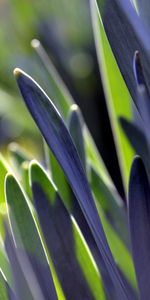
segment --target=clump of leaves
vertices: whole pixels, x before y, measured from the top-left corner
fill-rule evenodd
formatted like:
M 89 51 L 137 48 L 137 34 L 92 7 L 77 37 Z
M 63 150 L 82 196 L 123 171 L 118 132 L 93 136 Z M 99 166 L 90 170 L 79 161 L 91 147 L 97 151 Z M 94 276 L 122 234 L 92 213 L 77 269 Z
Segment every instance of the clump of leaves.
M 130 173 L 128 198 L 122 199 L 107 171 L 85 124 L 78 107 L 74 104 L 71 96 L 38 41 L 31 42 L 48 69 L 53 95 L 56 95 L 55 105 L 37 83 L 29 76 L 20 69 L 15 69 L 14 73 L 21 93 L 25 103 L 40 131 L 44 140 L 45 159 L 40 162 L 33 160 L 17 146 L 9 148 L 12 163 L 10 168 L 1 156 L 0 163 L 0 181 L 1 197 L 0 201 L 1 223 L 0 265 L 1 269 L 0 282 L 0 291 L 1 299 L 30 299 L 34 300 L 61 299 L 81 299 L 122 300 L 137 299 L 148 300 L 150 293 L 150 250 L 150 193 L 149 178 L 150 174 L 149 159 L 149 134 L 148 127 L 150 116 L 149 111 L 149 62 L 149 37 L 145 26 L 129 1 L 113 0 L 97 1 L 97 5 L 91 0 L 91 12 L 98 55 L 103 57 L 101 69 L 105 83 L 106 95 L 112 102 L 108 88 L 113 96 L 116 80 L 112 86 L 111 73 L 107 74 L 107 61 L 104 59 L 109 57 L 116 71 L 115 75 L 118 79 L 123 90 L 127 89 L 125 85 L 108 44 L 107 36 L 123 76 L 136 106 L 137 117 L 133 123 L 121 116 L 120 123 L 138 156 L 133 161 Z M 116 129 L 115 140 L 120 139 L 120 146 L 116 143 L 119 159 L 125 158 L 125 152 L 122 147 L 122 138 Z M 120 163 L 121 172 L 125 190 L 127 175 Z M 100 20 L 98 8 L 101 14 Z M 116 122 L 112 115 L 112 121 Z M 127 90 L 124 95 L 128 94 Z

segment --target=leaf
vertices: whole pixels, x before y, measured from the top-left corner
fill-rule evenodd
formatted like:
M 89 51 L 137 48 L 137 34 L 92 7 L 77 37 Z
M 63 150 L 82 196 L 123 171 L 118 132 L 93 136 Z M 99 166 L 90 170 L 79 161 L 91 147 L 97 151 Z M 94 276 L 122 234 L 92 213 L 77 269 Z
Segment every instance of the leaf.
M 109 245 L 115 259 L 120 272 L 125 283 L 127 283 L 128 294 L 130 295 L 133 288 L 133 293 L 131 297 L 132 299 L 136 299 L 135 296 L 137 287 L 134 269 L 132 260 L 131 255 L 129 251 L 129 239 L 127 229 L 127 218 L 126 214 L 125 209 L 120 201 L 119 202 L 118 195 L 114 194 L 112 190 L 109 190 L 107 186 L 103 183 L 100 177 L 99 177 L 94 169 L 91 169 L 91 179 L 92 191 L 95 197 L 97 206 L 104 230 L 106 234 Z M 134 298 L 133 296 L 134 293 Z
M 91 172 L 90 179 L 92 191 L 96 197 L 96 198 L 100 205 L 107 219 L 111 225 L 115 230 L 123 241 L 127 244 L 128 244 L 127 225 L 127 218 L 125 208 L 118 194 L 112 188 L 107 186 L 103 181 L 96 171 L 91 165 Z
M 139 52 L 136 51 L 134 58 L 134 63 L 133 61 L 134 67 L 134 72 L 137 84 L 137 98 L 136 102 L 138 110 L 142 120 L 142 124 L 149 148 L 150 148 L 150 136 L 148 128 L 149 127 L 150 117 L 150 96 L 147 85 L 145 79 L 142 63 L 141 61 Z
M 29 163 L 28 161 L 24 161 L 21 165 L 20 167 L 21 169 L 22 174 L 21 175 L 21 184 L 24 189 L 26 193 L 30 200 L 31 198 L 32 200 L 32 195 L 31 188 L 29 184 Z
M 74 103 L 74 102 L 70 93 L 66 87 L 55 67 L 48 56 L 48 55 L 42 46 L 39 40 L 35 39 L 33 39 L 31 43 L 31 46 L 34 48 L 41 59 L 48 72 L 51 90 L 51 96 L 53 99 L 54 97 L 56 102 L 56 106 L 60 111 L 60 108 L 65 119 L 67 117 L 69 109 L 69 106 Z
M 14 143 L 10 143 L 8 148 L 11 159 L 14 165 L 16 165 L 17 168 L 19 168 L 19 167 L 24 161 L 28 161 L 32 159 L 31 158 L 21 146 L 13 142 Z
M 1 190 L 0 204 L 6 203 L 5 202 L 4 187 L 4 183 L 5 177 L 9 169 L 9 168 L 6 162 L 1 154 L 0 155 L 0 192 Z
M 59 193 L 64 201 L 68 209 L 70 209 L 72 204 L 72 202 L 70 198 L 70 188 L 67 181 L 63 171 L 60 166 L 58 162 L 52 152 L 49 148 L 46 143 L 45 143 L 44 147 L 45 151 L 47 166 L 48 169 L 52 179 L 56 186 L 59 191 Z
M 35 49 L 41 60 L 48 72 L 50 77 L 50 80 L 52 80 L 52 84 L 51 89 L 52 95 L 50 94 L 51 98 L 55 101 L 54 102 L 59 109 L 64 119 L 68 116 L 69 109 L 70 107 L 74 102 L 67 87 L 57 71 L 55 67 L 45 51 L 43 47 L 40 42 L 41 41 L 35 40 L 34 39 L 31 43 L 32 47 Z M 106 183 L 113 184 L 109 174 L 108 173 L 103 161 L 99 153 L 98 152 L 94 142 L 89 131 L 87 127 L 85 126 L 84 132 L 85 140 L 85 146 L 88 157 L 97 170 L 98 173 L 100 173 Z
M 136 0 L 135 2 L 140 16 L 142 20 L 149 30 L 150 26 L 150 9 L 149 2 L 146 0 Z
M 2 272 L 1 270 L 0 272 L 0 299 L 5 300 L 19 300 L 12 289 L 9 285 L 5 278 L 3 273 Z
M 134 54 L 133 63 L 133 69 L 136 82 L 137 86 L 142 85 L 146 85 L 143 69 L 142 63 L 141 60 L 139 51 L 136 50 Z
M 7 284 L 1 272 L 0 273 L 0 298 L 3 300 L 8 300 L 7 288 L 6 287 Z
M 133 66 L 133 59 L 135 51 L 138 50 L 141 56 L 141 59 L 143 63 L 143 67 L 146 81 L 149 87 L 150 69 L 150 40 L 149 33 L 146 29 L 141 20 L 138 16 L 130 1 L 116 0 L 113 1 L 109 0 L 97 0 L 97 3 L 103 24 L 106 33 L 111 47 L 119 67 L 124 78 L 127 86 L 135 103 L 137 95 L 136 90 L 136 84 L 132 70 Z
M 103 260 L 100 254 L 88 224 L 84 215 L 76 198 L 71 189 L 61 168 L 53 154 L 51 153 L 50 149 L 46 148 L 46 149 L 50 156 L 52 177 L 58 189 L 62 196 L 63 202 L 64 200 L 65 205 L 70 213 L 75 219 L 80 229 L 89 248 L 94 258 L 102 278 L 103 284 L 104 285 L 108 300 L 111 299 L 111 300 L 116 298 L 115 294 L 113 299 L 114 288 L 112 284 L 112 282 L 108 274 L 107 269 Z M 82 263 L 84 260 L 82 255 L 82 257 Z
M 103 162 L 102 159 L 103 156 L 106 160 L 105 161 L 109 169 L 109 173 L 111 173 L 111 177 L 114 181 L 114 183 L 120 192 L 120 193 L 124 199 L 124 189 L 119 168 L 118 161 L 116 153 L 116 150 L 114 146 L 114 142 L 108 114 L 105 101 L 104 99 L 101 109 L 101 121 L 100 121 L 103 125 L 99 134 L 101 137 L 99 140 L 100 148 L 100 152 L 102 156 L 101 158 L 100 154 L 98 159 L 92 140 L 90 143 L 90 147 L 97 162 L 97 166 L 96 167 L 100 166 L 101 172 L 105 172 L 111 181 Z M 45 68 L 50 76 L 50 83 L 51 81 L 52 77 L 55 83 L 55 90 L 52 83 L 52 89 L 50 89 L 50 95 L 56 105 L 59 109 L 62 114 L 64 119 L 66 120 L 66 115 L 64 115 L 64 105 L 68 104 L 68 99 L 70 104 L 74 102 L 65 84 L 62 80 L 60 82 L 60 77 L 56 69 L 40 42 L 34 39 L 32 45 L 36 51 L 39 57 Z M 105 149 L 105 145 L 109 146 L 107 145 L 109 144 L 114 157 L 114 161 L 112 163 L 109 159 L 109 155 Z M 88 139 L 91 140 L 91 137 L 89 132 L 87 129 Z M 63 102 L 61 95 L 59 94 L 63 94 Z M 116 172 L 118 175 L 117 177 Z M 52 71 L 55 70 L 55 72 Z M 113 167 L 110 166 L 113 165 Z
M 30 291 L 29 287 L 26 280 L 23 272 L 19 263 L 17 255 L 17 251 L 13 240 L 6 226 L 5 227 L 5 231 L 6 235 L 5 242 L 5 246 L 12 272 L 13 276 L 13 288 L 15 292 L 16 296 L 16 297 L 18 300 L 20 299 L 24 300 L 26 299 L 33 300 L 32 290 Z M 30 274 L 31 273 L 27 274 L 30 275 Z
M 13 142 L 14 143 L 10 143 L 8 147 L 10 164 L 11 164 L 12 168 L 24 189 L 26 193 L 30 198 L 31 194 L 31 191 L 29 186 L 28 169 L 28 165 L 32 158 L 31 158 L 30 154 L 25 151 L 25 149 L 20 146 L 20 145 Z
M 87 250 L 87 245 L 85 248 L 85 242 L 76 224 L 69 214 L 62 201 L 53 183 L 49 179 L 44 171 L 36 162 L 32 162 L 30 168 L 30 180 L 32 188 L 34 201 L 46 243 L 60 282 L 67 299 L 94 299 L 105 298 L 101 283 L 101 280 L 89 253 Z
M 68 118 L 68 127 L 74 143 L 76 147 L 81 161 L 83 165 L 83 167 L 86 173 L 86 163 L 85 150 L 85 146 L 83 136 L 83 129 L 84 125 L 81 112 L 80 111 L 79 107 L 75 104 L 71 106 Z
M 106 99 L 106 103 L 108 111 L 112 129 L 119 165 L 122 179 L 125 189 L 127 190 L 128 179 L 130 168 L 131 162 L 133 158 L 132 150 L 128 144 L 118 125 L 117 116 L 122 115 L 125 117 L 132 118 L 132 108 L 130 98 L 130 96 L 115 59 L 108 41 L 105 31 L 98 13 L 98 10 L 96 5 L 96 1 L 91 0 L 90 3 L 92 23 L 94 35 L 98 61 L 104 89 Z M 118 181 L 118 174 L 116 174 L 116 181 Z
M 10 287 L 11 289 L 12 287 L 12 275 L 9 263 L 8 258 L 5 251 L 4 246 L 4 241 L 3 243 L 4 237 L 3 240 L 1 238 L 0 243 L 0 268 L 2 273 L 7 281 L 7 282 Z M 2 219 L 2 223 L 3 225 L 3 221 Z
M 33 270 L 37 284 L 38 289 L 41 293 L 45 299 L 57 299 L 50 270 L 40 237 L 37 228 L 33 215 L 31 211 L 29 203 L 26 197 L 21 188 L 14 177 L 9 174 L 6 178 L 6 188 L 5 190 L 9 217 L 13 235 L 18 249 L 24 249 L 26 255 L 29 262 L 28 265 L 30 265 Z M 24 275 L 28 276 L 28 267 L 25 271 Z
M 51 174 L 52 178 L 58 189 L 60 194 L 61 195 L 65 205 L 70 213 L 75 219 L 80 229 L 89 248 L 94 258 L 99 271 L 102 278 L 103 284 L 104 285 L 108 300 L 111 299 L 111 300 L 116 298 L 115 294 L 113 299 L 114 288 L 112 284 L 112 282 L 108 274 L 107 269 L 103 260 L 100 254 L 97 246 L 90 229 L 85 217 L 76 198 L 71 189 L 67 181 L 63 171 L 60 166 L 56 159 L 49 148 L 45 146 L 47 156 L 49 156 L 50 160 L 50 164 Z M 81 261 L 84 266 L 84 262 L 83 255 Z
M 97 212 L 94 201 L 81 164 L 75 147 L 68 131 L 59 113 L 52 102 L 40 87 L 30 77 L 20 70 L 16 68 L 15 74 L 19 87 L 25 102 L 32 116 L 43 135 L 46 141 L 60 164 L 73 190 L 88 223 L 97 245 L 100 253 L 102 255 L 108 271 L 116 289 L 118 296 L 123 298 L 121 299 L 128 299 L 128 298 L 117 269 L 110 250 Z
M 103 226 L 108 238 L 108 242 L 111 249 L 114 257 L 117 262 L 118 267 L 121 271 L 126 281 L 130 282 L 131 285 L 135 292 L 137 287 L 134 269 L 133 262 L 129 251 L 125 246 L 122 241 L 113 229 L 112 227 L 105 217 L 103 212 L 100 206 L 98 206 L 99 213 L 102 221 Z
M 129 219 L 131 239 L 132 249 L 137 279 L 140 291 L 141 299 L 148 300 L 150 293 L 150 189 L 148 180 L 146 172 L 142 161 L 140 157 L 136 157 L 132 165 L 130 177 L 129 190 Z
M 126 135 L 130 142 L 136 153 L 137 154 L 141 156 L 145 164 L 147 170 L 150 175 L 150 167 L 149 154 L 149 150 L 146 138 L 142 130 L 135 125 L 131 122 L 121 117 L 120 119 L 120 123 Z

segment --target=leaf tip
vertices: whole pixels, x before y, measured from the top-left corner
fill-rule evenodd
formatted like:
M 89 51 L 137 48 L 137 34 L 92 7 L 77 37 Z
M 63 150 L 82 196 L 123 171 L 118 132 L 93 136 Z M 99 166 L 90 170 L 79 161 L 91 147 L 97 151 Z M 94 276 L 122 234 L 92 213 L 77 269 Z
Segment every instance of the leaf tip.
M 32 48 L 36 49 L 37 48 L 40 46 L 40 41 L 37 39 L 33 39 L 32 41 L 31 39 L 31 44 Z
M 138 173 L 138 177 L 140 177 L 141 179 L 142 176 L 147 177 L 145 168 L 142 158 L 139 156 L 135 156 L 135 157 L 132 163 L 130 175 L 130 181 L 132 178 L 132 181 L 134 177 L 135 179 L 135 175 L 136 177 Z
M 133 62 L 133 66 L 134 74 L 137 85 L 145 85 L 145 80 L 143 70 L 143 68 L 140 56 L 140 52 L 136 50 L 134 54 Z
M 14 76 L 17 78 L 21 76 L 23 72 L 20 68 L 15 68 L 13 72 Z
M 72 106 L 71 104 L 70 110 L 73 111 L 78 111 L 79 109 L 79 108 L 77 104 L 73 104 Z
M 36 160 L 32 160 L 29 164 L 29 178 L 30 186 L 32 186 L 32 182 L 36 179 L 38 178 L 38 174 L 40 169 L 40 165 Z

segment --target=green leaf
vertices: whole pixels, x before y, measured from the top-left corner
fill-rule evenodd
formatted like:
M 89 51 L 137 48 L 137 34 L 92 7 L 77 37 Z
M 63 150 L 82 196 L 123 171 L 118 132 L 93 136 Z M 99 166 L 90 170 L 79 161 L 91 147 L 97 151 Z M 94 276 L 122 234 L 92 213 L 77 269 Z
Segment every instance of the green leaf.
M 65 276 L 63 283 L 67 280 L 68 284 L 72 282 L 74 277 L 74 285 L 76 281 L 76 274 L 80 279 L 79 292 L 83 283 L 83 280 L 79 271 L 78 263 L 85 277 L 91 291 L 93 295 L 94 299 L 105 299 L 104 293 L 102 285 L 100 276 L 92 256 L 86 243 L 82 235 L 78 226 L 73 218 L 69 214 L 64 207 L 63 201 L 59 198 L 61 202 L 61 205 L 59 205 L 59 211 L 57 211 L 58 192 L 57 192 L 56 188 L 50 178 L 47 177 L 47 175 L 40 165 L 35 162 L 32 162 L 30 168 L 30 179 L 34 197 L 35 197 L 35 203 L 37 203 L 37 197 L 40 197 L 38 191 L 40 187 L 44 191 L 43 197 L 39 200 L 43 206 L 42 201 L 44 201 L 44 195 L 45 193 L 47 204 L 47 211 L 49 208 L 49 213 L 52 213 L 51 218 L 49 215 L 49 223 L 48 227 L 51 233 L 47 232 L 44 236 L 51 254 L 52 250 L 52 261 L 56 260 L 54 265 L 56 265 L 56 269 L 60 274 L 58 275 Z M 55 241 L 57 241 L 57 247 L 50 242 L 48 236 L 49 234 L 52 238 L 54 234 Z M 45 225 L 46 220 L 43 214 L 44 219 L 41 219 L 41 224 Z M 38 204 L 37 208 L 40 219 L 41 210 Z M 64 263 L 61 268 L 61 263 L 59 264 L 60 258 L 62 262 L 62 256 L 64 259 Z M 54 213 L 55 209 L 60 219 L 57 222 L 57 217 Z M 71 271 L 72 275 L 70 279 L 68 278 L 67 273 Z M 54 221 L 54 225 L 51 223 L 54 214 L 55 218 Z M 71 241 L 69 242 L 70 238 L 73 240 L 73 250 L 72 248 Z M 64 222 L 68 224 L 68 228 L 65 228 Z M 66 265 L 65 269 L 63 269 L 63 265 Z M 69 241 L 66 244 L 66 239 Z M 63 215 L 65 219 L 63 222 Z M 65 238 L 64 235 L 64 229 L 65 231 Z M 69 225 L 71 227 L 69 230 Z M 72 294 L 72 299 L 74 297 Z M 61 273 L 64 272 L 65 274 Z M 90 292 L 89 295 L 90 298 Z
M 64 173 L 56 159 L 54 155 L 45 142 L 44 147 L 46 156 L 47 166 L 49 170 L 51 177 L 56 186 L 59 191 L 59 193 L 67 206 L 68 209 L 71 209 L 72 203 L 72 202 L 70 198 L 70 188 Z
M 7 284 L 1 272 L 0 273 L 0 298 L 3 300 L 9 300 L 7 292 L 7 286 L 6 288 Z
M 2 240 L 0 240 L 0 265 L 1 271 L 5 277 L 10 287 L 12 288 L 12 275 L 9 263 L 8 258 L 5 251 L 4 246 L 4 244 Z
M 3 217 L 6 216 L 7 212 L 6 211 L 6 207 L 5 198 L 4 187 L 5 177 L 8 172 L 10 169 L 7 163 L 1 154 L 0 155 L 0 238 L 2 238 L 4 234 L 3 225 Z
M 129 251 L 127 247 L 129 246 L 129 239 L 127 231 L 128 227 L 127 221 L 127 217 L 123 206 L 117 194 L 115 194 L 112 190 L 108 188 L 97 174 L 94 169 L 91 169 L 91 180 L 92 190 L 95 196 L 97 206 L 102 222 L 108 241 L 110 248 L 117 263 L 120 269 L 124 275 L 126 279 L 132 286 L 136 290 L 137 288 L 134 269 L 132 259 Z
M 20 168 L 21 164 L 25 161 L 30 161 L 31 159 L 30 155 L 27 153 L 26 152 L 19 144 L 12 142 L 14 143 L 10 143 L 8 147 L 10 161 L 10 165 L 11 163 L 13 168 L 14 167 L 17 172 L 20 173 Z
M 56 295 L 50 270 L 47 260 L 46 255 L 38 231 L 34 216 L 31 210 L 29 201 L 28 200 L 16 179 L 10 174 L 6 178 L 6 185 L 5 189 L 8 213 L 12 231 L 16 244 L 19 249 L 24 249 L 36 277 L 37 283 L 42 294 L 49 299 L 57 299 Z M 25 271 L 24 276 L 29 276 Z
M 96 196 L 96 198 L 103 210 L 107 219 L 111 225 L 118 234 L 123 242 L 127 245 L 129 245 L 129 239 L 127 229 L 127 218 L 126 211 L 121 199 L 120 198 L 119 194 L 110 187 L 106 185 L 105 184 L 101 178 L 97 173 L 94 168 L 90 166 L 91 168 L 91 174 L 90 178 L 91 186 L 92 190 Z
M 102 222 L 104 229 L 106 233 L 109 245 L 113 254 L 115 260 L 118 266 L 124 275 L 126 279 L 132 286 L 135 291 L 137 290 L 137 286 L 136 279 L 133 262 L 130 254 L 128 249 L 126 248 L 124 244 L 116 233 L 115 231 L 107 220 L 99 204 L 98 205 L 98 209 Z
M 0 155 L 0 207 L 1 209 L 1 205 L 2 205 L 2 209 L 1 210 L 0 208 L 0 212 L 3 213 L 3 205 L 5 202 L 4 186 L 4 183 L 5 177 L 10 168 L 9 167 L 7 163 L 4 158 L 3 158 L 1 154 Z
M 137 84 L 134 77 L 133 68 L 133 58 L 135 54 L 135 50 L 139 52 L 143 66 L 144 75 L 149 89 L 150 71 L 150 39 L 149 32 L 139 17 L 130 0 L 123 1 L 121 0 L 116 0 L 112 1 L 108 0 L 96 0 L 104 28 L 112 50 L 127 86 L 133 100 L 136 106 L 137 88 Z

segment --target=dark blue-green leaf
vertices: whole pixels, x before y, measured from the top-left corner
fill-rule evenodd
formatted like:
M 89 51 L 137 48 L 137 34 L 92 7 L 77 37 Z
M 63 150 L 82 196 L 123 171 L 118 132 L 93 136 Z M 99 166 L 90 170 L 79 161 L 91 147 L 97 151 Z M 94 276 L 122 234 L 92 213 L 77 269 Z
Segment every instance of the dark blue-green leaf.
M 85 171 L 86 171 L 86 165 L 85 148 L 83 136 L 83 132 L 84 124 L 82 117 L 79 107 L 75 104 L 71 106 L 71 107 L 68 118 L 68 127 L 73 140 L 75 145 L 76 145 L 77 150 L 82 163 Z
M 132 146 L 136 153 L 137 154 L 141 156 L 145 164 L 147 170 L 150 175 L 150 165 L 149 154 L 149 150 L 146 138 L 141 128 L 140 128 L 136 125 L 128 120 L 125 119 L 121 117 L 120 120 L 121 125 L 124 131 Z
M 125 81 L 133 99 L 135 103 L 137 94 L 136 89 L 136 83 L 134 78 L 133 69 L 133 59 L 135 51 L 138 50 L 140 54 L 142 59 L 144 72 L 146 80 L 149 87 L 150 79 L 150 38 L 149 33 L 146 29 L 136 12 L 132 5 L 130 0 L 97 0 L 98 7 L 107 36 L 111 47 Z
M 15 74 L 21 93 L 28 108 L 32 116 L 43 135 L 47 143 L 53 152 L 62 167 L 69 182 L 83 211 L 91 230 L 100 252 L 106 264 L 107 269 L 116 289 L 118 299 L 129 299 L 117 269 L 107 242 L 92 195 L 81 163 L 76 149 L 73 143 L 70 135 L 59 113 L 51 101 L 46 94 L 33 79 L 19 69 L 15 69 Z
M 133 163 L 131 170 L 129 188 L 129 219 L 131 239 L 132 249 L 137 279 L 141 297 L 141 299 L 145 300 L 149 300 L 150 292 L 150 189 L 148 180 L 146 172 L 142 161 L 140 157 L 136 157 Z

